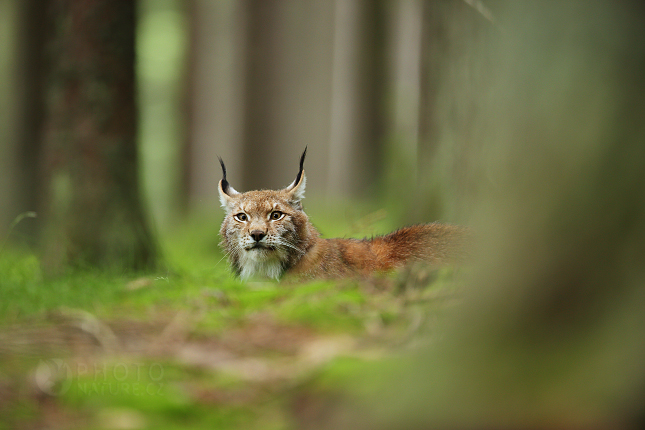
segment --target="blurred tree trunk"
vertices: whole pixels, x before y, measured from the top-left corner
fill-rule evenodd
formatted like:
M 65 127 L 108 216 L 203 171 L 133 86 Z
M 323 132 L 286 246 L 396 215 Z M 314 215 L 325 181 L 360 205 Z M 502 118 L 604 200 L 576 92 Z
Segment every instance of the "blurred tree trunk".
M 281 116 L 287 114 L 280 102 L 284 89 L 280 88 L 280 72 L 283 67 L 284 47 L 282 46 L 280 34 L 284 26 L 284 21 L 281 16 L 281 5 L 278 1 L 254 0 L 247 0 L 246 8 L 247 20 L 247 32 L 244 113 L 244 149 L 242 162 L 245 174 L 243 189 L 278 188 L 279 184 L 272 176 L 277 149 L 280 144 L 279 140 Z
M 27 211 L 40 211 L 38 199 L 39 191 L 38 172 L 40 149 L 40 134 L 42 126 L 44 104 L 42 95 L 43 83 L 43 56 L 45 11 L 41 0 L 15 0 L 12 4 L 6 3 L 4 13 L 12 13 L 16 24 L 13 35 L 4 34 L 9 41 L 10 56 L 8 75 L 5 79 L 10 83 L 6 88 L 7 94 L 2 94 L 3 125 L 2 136 L 3 146 L 0 152 L 2 175 L 0 187 L 0 237 L 4 237 L 5 229 L 17 215 Z M 36 222 L 22 222 L 16 226 L 22 239 L 27 238 L 31 241 L 36 237 Z
M 179 192 L 177 196 L 180 214 L 184 217 L 188 214 L 191 202 L 191 180 L 192 158 L 195 152 L 194 148 L 195 134 L 193 125 L 195 114 L 194 97 L 198 90 L 196 79 L 196 63 L 198 34 L 197 25 L 199 24 L 198 15 L 199 11 L 197 3 L 197 0 L 189 0 L 183 4 L 184 9 L 184 13 L 188 21 L 188 43 L 186 57 L 186 68 L 187 70 L 181 83 L 182 87 L 181 99 L 180 103 L 183 114 L 183 120 L 185 128 L 181 148 L 181 159 Z
M 384 128 L 385 124 L 385 98 L 386 53 L 385 49 L 386 35 L 386 1 L 345 0 L 335 0 L 334 37 L 332 71 L 332 91 L 329 151 L 329 165 L 328 194 L 346 197 L 363 196 L 374 190 L 382 170 Z
M 422 79 L 420 66 L 422 49 L 422 14 L 424 3 L 420 0 L 402 0 L 391 4 L 390 27 L 388 46 L 390 53 L 390 76 L 389 89 L 391 101 L 389 108 L 387 151 L 388 159 L 387 178 L 383 186 L 390 206 L 406 222 L 410 222 L 409 211 L 417 206 L 420 199 L 414 187 L 418 178 L 417 158 L 419 143 L 420 104 Z M 400 192 L 406 190 L 405 194 Z
M 354 154 L 355 165 L 364 167 L 358 172 L 359 177 L 351 178 L 356 185 L 353 194 L 373 197 L 383 173 L 386 120 L 387 115 L 386 106 L 386 94 L 387 56 L 386 48 L 387 34 L 387 25 L 386 21 L 388 1 L 382 0 L 370 0 L 363 3 L 362 32 L 360 42 L 362 46 L 358 59 L 360 76 L 358 98 L 361 104 L 361 112 L 359 116 L 359 133 Z
M 298 157 L 305 145 L 309 146 L 307 172 L 312 180 L 308 186 L 309 195 L 325 189 L 322 178 L 326 169 L 325 145 L 328 141 L 329 126 L 332 43 L 333 3 L 314 0 L 247 0 L 242 3 L 245 26 L 245 62 L 244 66 L 242 136 L 243 151 L 241 161 L 243 172 L 241 183 L 231 182 L 235 187 L 242 190 L 262 188 L 280 188 L 289 184 L 297 172 Z
M 46 94 L 47 103 L 44 142 L 46 184 L 45 199 L 44 266 L 49 273 L 59 273 L 67 266 L 85 266 L 128 270 L 151 268 L 156 263 L 157 249 L 143 212 L 138 185 L 136 136 L 137 112 L 135 101 L 134 47 L 135 37 L 135 2 L 128 0 L 50 0 L 47 17 L 50 36 L 47 51 L 50 63 Z
M 184 157 L 184 187 L 189 209 L 207 210 L 218 213 L 219 202 L 217 186 L 222 174 L 216 156 L 221 156 L 226 163 L 231 182 L 239 189 L 243 189 L 242 152 L 243 95 L 244 67 L 244 3 L 237 0 L 191 0 L 189 4 L 190 28 L 190 46 L 188 55 L 187 92 L 185 100 L 187 105 L 186 138 Z
M 490 12 L 481 2 L 468 1 L 443 0 L 424 3 L 421 61 L 421 97 L 419 107 L 419 148 L 417 159 L 419 173 L 418 192 L 429 196 L 424 205 L 416 207 L 420 214 L 453 218 L 466 211 L 463 202 L 473 196 L 479 181 L 473 173 L 479 168 L 473 162 L 472 153 L 479 151 L 480 140 L 477 134 L 477 114 L 481 107 L 473 96 L 485 89 L 490 72 L 490 60 L 486 50 L 495 34 L 500 34 Z
M 413 223 L 442 218 L 455 219 L 466 210 L 460 205 L 478 184 L 472 180 L 476 168 L 468 154 L 477 150 L 476 117 L 478 106 L 473 96 L 485 86 L 489 66 L 485 48 L 499 28 L 495 28 L 490 11 L 478 2 L 458 0 L 438 0 L 432 1 L 404 0 L 395 4 L 393 41 L 393 107 L 390 131 L 389 151 L 392 160 L 387 183 L 389 199 L 406 210 L 399 215 L 403 223 Z M 403 204 L 400 191 L 403 187 L 409 190 Z

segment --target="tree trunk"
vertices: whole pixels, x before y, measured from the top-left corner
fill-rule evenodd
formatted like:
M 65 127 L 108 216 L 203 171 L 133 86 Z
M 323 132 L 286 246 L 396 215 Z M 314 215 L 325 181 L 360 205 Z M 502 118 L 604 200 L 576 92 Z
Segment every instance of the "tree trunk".
M 240 182 L 230 182 L 239 190 L 266 188 L 282 188 L 289 184 L 297 172 L 297 158 L 307 144 L 309 149 L 306 165 L 308 175 L 311 180 L 307 187 L 309 196 L 325 189 L 322 180 L 314 180 L 325 174 L 325 145 L 328 141 L 331 58 L 333 3 L 313 0 L 247 0 L 242 2 L 245 30 L 245 56 L 243 92 L 242 146 L 241 165 L 244 172 Z
M 277 1 L 248 0 L 246 4 L 247 12 L 247 33 L 244 110 L 245 109 L 243 165 L 245 174 L 242 189 L 279 188 L 279 182 L 273 177 L 272 166 L 278 162 L 276 150 L 280 145 L 280 122 L 285 111 L 281 105 L 280 71 L 284 68 L 284 49 L 280 40 L 280 31 L 285 27 L 280 13 L 282 5 Z
M 47 105 L 44 135 L 45 175 L 45 228 L 43 240 L 44 266 L 49 273 L 60 273 L 68 266 L 94 267 L 129 270 L 152 268 L 156 262 L 157 248 L 144 215 L 139 192 L 136 139 L 137 127 L 137 111 L 135 101 L 134 45 L 135 39 L 135 2 L 131 0 L 51 0 L 48 16 L 50 36 L 47 51 L 50 63 L 46 92 Z
M 43 109 L 44 105 L 42 96 L 43 76 L 43 48 L 45 37 L 44 25 L 45 15 L 41 0 L 17 0 L 11 3 L 7 2 L 0 12 L 10 15 L 1 17 L 12 21 L 16 24 L 4 24 L 8 28 L 3 28 L 0 37 L 7 45 L 3 46 L 6 51 L 0 54 L 9 57 L 8 66 L 4 71 L 6 75 L 0 77 L 4 81 L 0 90 L 0 111 L 2 115 L 0 122 L 0 138 L 2 143 L 0 149 L 0 238 L 6 237 L 8 227 L 19 214 L 29 211 L 40 211 L 38 197 L 40 189 L 38 181 L 38 163 L 40 152 L 40 132 L 42 128 Z M 35 239 L 38 222 L 20 222 L 11 234 L 30 243 Z
M 386 5 L 384 1 L 336 0 L 335 5 L 332 73 L 330 137 L 329 142 L 329 175 L 327 187 L 328 195 L 339 195 L 346 198 L 373 195 L 382 171 L 381 160 L 383 153 L 385 114 L 384 92 L 386 77 L 386 57 L 385 53 L 386 29 Z

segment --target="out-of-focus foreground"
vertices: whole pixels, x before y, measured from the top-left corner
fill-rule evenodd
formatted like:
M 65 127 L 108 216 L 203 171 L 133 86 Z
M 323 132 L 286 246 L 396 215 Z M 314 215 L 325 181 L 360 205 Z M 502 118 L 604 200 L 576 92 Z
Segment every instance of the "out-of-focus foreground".
M 645 422 L 645 215 L 645 106 L 644 97 L 645 44 L 644 9 L 639 2 L 561 2 L 557 5 L 540 2 L 508 2 L 496 16 L 501 30 L 491 47 L 491 81 L 486 91 L 472 93 L 477 119 L 469 133 L 476 135 L 480 150 L 468 149 L 468 157 L 477 171 L 480 192 L 473 223 L 480 236 L 479 258 L 463 292 L 464 301 L 441 332 L 442 339 L 414 357 L 383 382 L 370 386 L 374 393 L 354 398 L 371 398 L 374 403 L 349 402 L 353 407 L 331 406 L 328 399 L 317 404 L 329 416 L 332 409 L 337 413 L 326 428 L 454 428 L 637 429 Z

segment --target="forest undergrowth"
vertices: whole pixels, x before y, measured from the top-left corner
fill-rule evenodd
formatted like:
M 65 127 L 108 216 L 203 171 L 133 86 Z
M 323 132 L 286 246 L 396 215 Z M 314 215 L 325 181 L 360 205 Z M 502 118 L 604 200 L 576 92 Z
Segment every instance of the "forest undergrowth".
M 351 377 L 376 363 L 431 342 L 445 310 L 460 301 L 453 270 L 413 267 L 395 274 L 360 280 L 293 282 L 245 281 L 233 278 L 219 246 L 218 225 L 207 219 L 194 219 L 161 239 L 166 268 L 156 273 L 98 273 L 90 269 L 76 270 L 55 279 L 47 279 L 41 272 L 38 257 L 28 250 L 10 245 L 0 257 L 0 428 L 156 428 L 281 429 L 300 428 L 299 422 L 316 420 L 321 398 L 352 391 Z M 372 212 L 352 224 L 323 226 L 331 235 L 372 235 L 388 228 L 383 212 Z

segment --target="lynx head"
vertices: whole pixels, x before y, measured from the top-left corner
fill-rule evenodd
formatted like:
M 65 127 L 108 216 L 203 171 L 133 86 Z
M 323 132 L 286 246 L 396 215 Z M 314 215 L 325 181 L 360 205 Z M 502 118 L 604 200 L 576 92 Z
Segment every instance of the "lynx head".
M 226 178 L 226 170 L 223 162 L 220 158 L 223 176 L 219 183 L 219 195 L 221 204 L 226 213 L 220 231 L 222 239 L 221 245 L 226 253 L 233 268 L 237 275 L 246 278 L 256 275 L 278 279 L 287 269 L 295 264 L 305 253 L 309 238 L 309 222 L 301 204 L 304 194 L 306 180 L 303 168 L 306 151 L 306 147 L 300 159 L 300 168 L 295 180 L 286 188 L 279 190 L 261 190 L 240 193 L 230 186 Z

